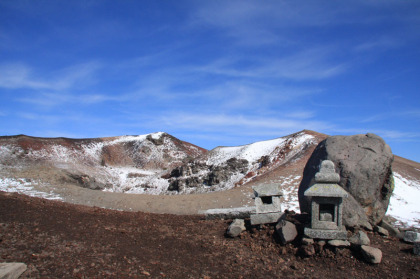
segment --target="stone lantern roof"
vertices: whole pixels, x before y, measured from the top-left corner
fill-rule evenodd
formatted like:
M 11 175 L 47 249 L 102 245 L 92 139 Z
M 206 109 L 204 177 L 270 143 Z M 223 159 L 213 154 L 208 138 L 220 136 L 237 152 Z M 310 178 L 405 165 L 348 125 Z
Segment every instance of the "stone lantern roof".
M 283 195 L 279 184 L 262 184 L 264 185 L 260 185 L 252 187 L 253 188 L 255 197 L 277 196 L 281 196 Z
M 343 188 L 336 184 L 325 184 L 317 183 L 312 186 L 307 190 L 305 191 L 304 195 L 312 197 L 316 196 L 321 197 L 348 197 L 348 194 Z

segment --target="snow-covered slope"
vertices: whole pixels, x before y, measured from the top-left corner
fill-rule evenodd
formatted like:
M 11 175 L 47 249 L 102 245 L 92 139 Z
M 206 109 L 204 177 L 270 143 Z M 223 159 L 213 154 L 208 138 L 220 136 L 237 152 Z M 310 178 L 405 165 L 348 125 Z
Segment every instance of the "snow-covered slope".
M 226 190 L 238 186 L 243 185 L 268 172 L 294 160 L 302 159 L 304 154 L 310 147 L 314 147 L 318 142 L 317 138 L 305 131 L 304 131 L 287 136 L 271 140 L 258 142 L 242 146 L 234 147 L 217 147 L 201 157 L 176 169 L 171 173 L 169 190 L 176 191 L 179 193 L 202 192 Z
M 395 187 L 393 193 L 391 197 L 390 202 L 388 209 L 387 214 L 397 219 L 399 224 L 405 227 L 415 227 L 420 228 L 420 180 L 408 176 L 404 177 L 400 174 L 394 171 L 394 175 Z
M 20 178 L 32 178 L 40 183 L 50 184 L 65 183 L 74 183 L 87 188 L 119 192 L 130 192 L 159 194 L 167 190 L 168 181 L 159 177 L 165 172 L 188 160 L 206 153 L 207 151 L 189 143 L 181 141 L 165 133 L 160 132 L 146 135 L 91 139 L 75 139 L 57 138 L 51 139 L 22 136 L 6 137 L 0 137 L 0 177 L 13 179 L 19 181 Z

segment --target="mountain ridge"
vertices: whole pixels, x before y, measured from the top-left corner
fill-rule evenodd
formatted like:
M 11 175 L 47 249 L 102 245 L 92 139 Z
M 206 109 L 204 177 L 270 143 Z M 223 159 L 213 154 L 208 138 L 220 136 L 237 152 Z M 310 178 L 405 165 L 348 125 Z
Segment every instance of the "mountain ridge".
M 221 146 L 208 150 L 178 139 L 164 132 L 133 136 L 126 136 L 86 139 L 54 138 L 42 138 L 23 135 L 0 137 L 0 190 L 10 192 L 18 192 L 40 197 L 122 210 L 136 210 L 159 213 L 194 214 L 203 210 L 213 208 L 251 206 L 253 202 L 252 197 L 252 186 L 269 183 L 279 184 L 282 188 L 284 209 L 299 211 L 297 191 L 305 165 L 317 144 L 329 136 L 314 131 L 304 130 L 290 135 L 240 146 Z M 406 213 L 399 209 L 408 207 L 411 215 L 418 219 L 416 194 L 420 189 L 420 164 L 395 155 L 393 168 L 398 189 L 391 201 L 389 212 L 402 218 Z M 131 194 L 152 194 L 150 195 L 129 195 Z

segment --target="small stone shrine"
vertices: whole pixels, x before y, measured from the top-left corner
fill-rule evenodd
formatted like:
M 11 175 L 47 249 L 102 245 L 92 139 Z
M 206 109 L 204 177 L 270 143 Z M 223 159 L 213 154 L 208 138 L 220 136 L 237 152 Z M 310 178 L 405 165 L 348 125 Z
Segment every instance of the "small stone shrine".
M 345 228 L 342 224 L 342 208 L 343 198 L 348 197 L 348 193 L 341 187 L 337 184 L 340 180 L 340 176 L 335 171 L 335 167 L 333 162 L 325 159 L 321 164 L 320 171 L 315 174 L 315 184 L 313 185 L 304 192 L 304 195 L 311 198 L 311 222 L 310 227 L 305 228 L 304 232 L 307 237 L 318 239 L 347 239 L 347 233 Z
M 276 184 L 264 184 L 253 187 L 255 199 L 256 209 L 256 214 L 251 214 L 250 219 L 252 225 L 272 223 L 276 223 L 284 214 L 281 210 L 281 206 L 280 197 L 283 195 L 280 189 L 280 185 Z

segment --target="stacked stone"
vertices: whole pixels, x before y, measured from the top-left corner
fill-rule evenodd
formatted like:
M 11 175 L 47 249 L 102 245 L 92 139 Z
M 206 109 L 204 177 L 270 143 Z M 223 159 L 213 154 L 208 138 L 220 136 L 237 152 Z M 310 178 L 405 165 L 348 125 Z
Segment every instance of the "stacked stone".
M 282 193 L 280 189 L 280 185 L 276 184 L 266 184 L 253 187 L 255 198 L 256 210 L 256 214 L 251 214 L 250 219 L 252 225 L 275 223 L 285 214 L 281 210 L 281 204 L 280 200 Z

